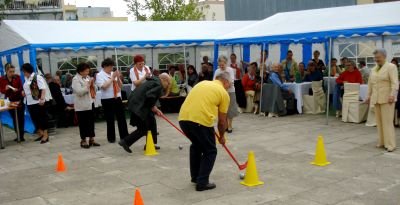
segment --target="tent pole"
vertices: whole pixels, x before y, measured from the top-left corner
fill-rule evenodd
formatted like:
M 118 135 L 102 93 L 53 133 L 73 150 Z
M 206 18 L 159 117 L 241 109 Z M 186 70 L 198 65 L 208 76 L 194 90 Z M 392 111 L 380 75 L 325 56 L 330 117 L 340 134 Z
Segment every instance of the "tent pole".
M 258 107 L 260 116 L 262 112 L 261 111 L 262 102 L 263 94 L 263 90 L 264 78 L 263 80 L 264 74 L 264 69 L 267 69 L 265 68 L 264 68 L 264 64 L 266 64 L 265 59 L 264 61 L 265 55 L 265 53 L 263 52 L 265 48 L 265 42 L 264 42 L 261 47 L 262 58 L 260 64 L 261 62 L 260 69 L 261 67 L 260 71 L 261 83 L 260 95 L 259 108 Z
M 326 115 L 326 125 L 330 124 L 329 123 L 329 113 L 330 97 L 330 85 L 331 69 L 331 63 L 329 63 L 328 68 L 328 80 L 327 84 L 328 84 L 327 94 L 327 98 Z M 332 39 L 330 36 L 329 41 L 329 51 L 328 55 L 329 61 L 332 57 Z
M 115 55 L 116 67 L 117 71 L 119 71 L 118 58 L 117 52 L 117 48 L 115 48 Z
M 197 68 L 198 70 L 197 63 L 197 45 L 195 45 L 194 48 L 194 56 L 195 56 L 194 60 L 195 70 L 197 74 Z
M 184 55 L 184 63 L 185 69 L 184 67 L 185 71 L 185 81 L 184 85 L 186 86 L 188 83 L 188 78 L 187 69 L 186 54 L 186 46 L 184 43 L 183 47 Z
M 52 76 L 51 62 L 50 57 L 50 48 L 47 53 L 48 55 L 48 61 L 49 71 Z
M 151 47 L 151 56 L 152 62 L 151 63 L 153 71 L 154 71 L 155 67 L 154 69 L 154 47 L 155 46 Z

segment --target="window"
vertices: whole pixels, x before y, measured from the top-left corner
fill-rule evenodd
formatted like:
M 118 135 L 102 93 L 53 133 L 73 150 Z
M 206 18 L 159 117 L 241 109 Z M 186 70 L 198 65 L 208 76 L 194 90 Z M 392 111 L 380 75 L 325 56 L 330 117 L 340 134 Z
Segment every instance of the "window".
M 73 57 L 67 57 L 59 60 L 57 64 L 58 65 L 58 69 L 62 71 L 63 74 L 67 73 L 76 74 L 76 70 L 77 66 L 79 63 L 84 62 L 88 63 L 91 68 L 97 68 L 97 56 L 78 56 L 80 57 L 75 56 Z
M 168 68 L 168 65 L 173 65 L 184 64 L 184 54 L 183 52 L 179 52 L 177 53 L 161 53 L 158 55 L 158 59 L 159 67 L 160 72 L 166 72 Z M 188 65 L 189 54 L 190 53 L 186 53 L 186 62 Z
M 364 42 L 360 43 L 343 43 L 339 44 L 339 54 L 340 58 L 345 57 L 349 58 L 347 59 L 354 61 L 358 66 L 358 62 L 365 61 L 367 65 L 367 67 L 371 68 L 376 65 L 375 64 L 373 54 L 373 52 L 376 48 L 376 43 L 374 42 Z
M 393 42 L 392 45 L 392 54 L 393 58 L 397 60 L 399 63 L 400 61 L 400 42 Z M 391 60 L 393 59 L 388 59 Z M 398 66 L 400 66 L 399 64 Z

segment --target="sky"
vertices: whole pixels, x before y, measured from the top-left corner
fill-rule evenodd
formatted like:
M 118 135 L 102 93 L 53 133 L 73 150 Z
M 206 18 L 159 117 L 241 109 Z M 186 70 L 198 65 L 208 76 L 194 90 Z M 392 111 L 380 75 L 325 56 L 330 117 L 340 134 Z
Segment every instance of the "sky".
M 66 4 L 75 5 L 79 7 L 85 7 L 89 6 L 96 7 L 110 7 L 114 15 L 114 17 L 129 17 L 130 22 L 131 21 L 135 19 L 132 16 L 127 14 L 127 8 L 126 3 L 122 0 L 64 0 L 65 5 Z

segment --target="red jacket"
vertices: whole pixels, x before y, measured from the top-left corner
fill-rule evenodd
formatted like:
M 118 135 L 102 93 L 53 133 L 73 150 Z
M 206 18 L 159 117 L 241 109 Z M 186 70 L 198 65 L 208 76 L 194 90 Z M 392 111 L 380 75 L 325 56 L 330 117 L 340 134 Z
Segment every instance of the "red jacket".
M 340 76 L 336 79 L 336 83 L 339 84 L 343 84 L 344 82 L 353 83 L 357 83 L 361 84 L 363 83 L 362 76 L 361 72 L 357 69 L 356 69 L 352 72 L 346 71 L 339 75 Z
M 12 102 L 14 102 L 22 100 L 23 98 L 22 94 L 23 88 L 22 82 L 19 75 L 15 75 L 13 76 L 11 81 L 9 81 L 6 75 L 0 78 L 0 92 L 4 94 Z M 7 85 L 9 85 L 18 90 L 15 92 L 10 89 L 7 90 Z
M 245 92 L 248 91 L 254 91 L 255 89 L 256 80 L 255 78 L 252 80 L 250 79 L 249 74 L 245 74 L 242 80 L 242 82 L 243 88 Z

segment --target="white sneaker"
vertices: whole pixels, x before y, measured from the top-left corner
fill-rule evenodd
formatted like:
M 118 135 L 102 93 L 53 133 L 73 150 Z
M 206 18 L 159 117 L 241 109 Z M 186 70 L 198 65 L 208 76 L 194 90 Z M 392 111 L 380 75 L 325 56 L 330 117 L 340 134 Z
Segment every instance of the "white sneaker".
M 336 118 L 340 118 L 341 116 L 341 111 L 336 111 Z

